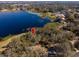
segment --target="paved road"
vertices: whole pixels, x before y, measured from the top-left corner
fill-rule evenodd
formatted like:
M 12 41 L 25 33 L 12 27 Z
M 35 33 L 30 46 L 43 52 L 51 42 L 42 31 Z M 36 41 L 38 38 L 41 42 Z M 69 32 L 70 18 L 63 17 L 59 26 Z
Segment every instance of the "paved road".
M 79 57 L 79 52 L 78 52 L 72 57 Z

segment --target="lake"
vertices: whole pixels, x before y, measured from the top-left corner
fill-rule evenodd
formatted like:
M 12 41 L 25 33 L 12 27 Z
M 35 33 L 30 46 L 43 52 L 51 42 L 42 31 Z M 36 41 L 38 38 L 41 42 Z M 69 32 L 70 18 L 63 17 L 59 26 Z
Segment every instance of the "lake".
M 20 33 L 25 32 L 26 29 L 30 27 L 43 27 L 46 23 L 50 22 L 49 19 L 45 18 L 42 18 L 35 14 L 32 14 L 28 12 L 24 11 L 17 11 L 13 12 L 0 12 L 0 37 L 9 35 L 10 34 L 16 34 Z

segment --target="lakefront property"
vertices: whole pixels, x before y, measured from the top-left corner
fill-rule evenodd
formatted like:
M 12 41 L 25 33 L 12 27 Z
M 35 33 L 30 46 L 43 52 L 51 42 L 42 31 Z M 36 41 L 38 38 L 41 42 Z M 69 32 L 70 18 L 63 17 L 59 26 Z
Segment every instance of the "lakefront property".
M 79 57 L 79 0 L 78 2 L 74 1 L 42 1 L 10 1 L 1 1 L 0 4 L 0 57 Z

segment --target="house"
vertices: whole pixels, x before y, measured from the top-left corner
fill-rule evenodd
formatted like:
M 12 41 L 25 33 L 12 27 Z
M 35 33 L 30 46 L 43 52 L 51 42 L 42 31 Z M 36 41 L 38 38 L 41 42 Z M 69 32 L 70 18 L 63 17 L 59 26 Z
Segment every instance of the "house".
M 60 22 L 65 21 L 65 15 L 60 13 L 56 13 L 55 16 L 57 17 L 55 21 L 56 22 Z

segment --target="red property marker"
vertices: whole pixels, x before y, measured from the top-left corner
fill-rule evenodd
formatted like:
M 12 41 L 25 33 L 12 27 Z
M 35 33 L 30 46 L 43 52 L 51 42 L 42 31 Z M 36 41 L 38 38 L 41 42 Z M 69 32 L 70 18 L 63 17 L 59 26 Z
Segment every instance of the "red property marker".
M 35 36 L 36 32 L 36 28 L 32 27 L 34 28 L 31 28 L 32 36 L 33 38 Z

